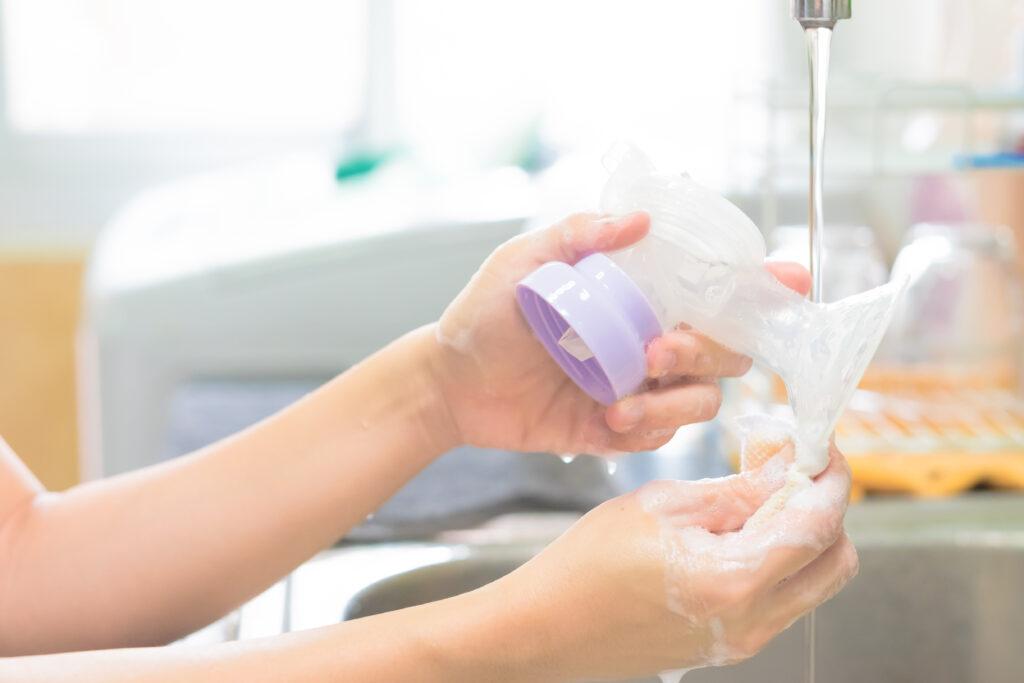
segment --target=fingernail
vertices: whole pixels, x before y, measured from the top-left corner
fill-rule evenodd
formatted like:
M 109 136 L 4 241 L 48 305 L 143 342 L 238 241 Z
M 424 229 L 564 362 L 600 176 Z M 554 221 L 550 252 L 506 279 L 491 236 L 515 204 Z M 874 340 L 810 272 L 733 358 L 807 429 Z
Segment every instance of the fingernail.
M 655 354 L 654 360 L 652 364 L 652 376 L 659 377 L 663 376 L 672 370 L 676 366 L 678 359 L 675 352 L 668 350 L 661 350 Z

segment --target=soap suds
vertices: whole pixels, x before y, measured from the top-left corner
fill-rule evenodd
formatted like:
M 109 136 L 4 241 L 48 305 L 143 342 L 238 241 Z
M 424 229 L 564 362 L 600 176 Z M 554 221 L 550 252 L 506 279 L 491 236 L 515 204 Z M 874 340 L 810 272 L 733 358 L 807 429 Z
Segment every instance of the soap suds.
M 727 645 L 724 624 L 720 618 L 714 617 L 709 620 L 709 628 L 711 639 L 707 660 L 711 666 L 720 666 L 725 664 L 733 658 Z
M 435 337 L 439 344 L 449 347 L 463 354 L 470 354 L 473 349 L 473 344 L 471 326 L 467 325 L 463 325 L 454 333 L 450 333 L 445 330 L 444 320 L 442 324 L 438 324 L 435 328 Z
M 721 604 L 727 604 L 730 587 L 740 585 L 757 571 L 773 551 L 783 548 L 808 548 L 820 554 L 835 540 L 821 520 L 820 510 L 844 507 L 848 489 L 845 473 L 833 468 L 812 480 L 794 460 L 794 430 L 791 422 L 765 416 L 743 417 L 738 428 L 744 441 L 743 461 L 753 469 L 722 479 L 652 482 L 637 492 L 641 506 L 658 520 L 666 566 L 665 589 L 668 608 L 704 632 L 705 644 L 694 663 L 700 666 L 718 666 L 742 659 L 754 653 L 735 651 L 729 647 L 729 626 L 721 617 Z M 729 496 L 732 486 L 741 497 L 743 491 L 760 490 L 774 491 L 735 531 L 711 531 L 699 521 L 714 520 L 724 528 L 731 528 L 724 513 L 718 514 L 715 501 Z

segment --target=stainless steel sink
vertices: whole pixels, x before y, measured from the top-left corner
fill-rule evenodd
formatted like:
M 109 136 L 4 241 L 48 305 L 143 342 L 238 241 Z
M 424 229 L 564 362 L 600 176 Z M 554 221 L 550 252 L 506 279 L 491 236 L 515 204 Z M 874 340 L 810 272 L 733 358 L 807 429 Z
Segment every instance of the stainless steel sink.
M 838 597 L 817 611 L 817 670 L 820 683 L 978 682 L 993 683 L 1024 681 L 1024 497 L 1009 495 L 979 495 L 947 501 L 875 501 L 850 508 L 847 526 L 861 553 L 861 573 Z M 343 619 L 352 619 L 448 597 L 480 586 L 511 571 L 543 547 L 539 542 L 451 545 L 450 559 L 406 571 L 368 585 L 339 610 Z M 802 632 L 798 625 L 785 632 L 756 657 L 737 666 L 693 671 L 684 678 L 685 683 L 704 681 L 801 681 L 804 653 Z

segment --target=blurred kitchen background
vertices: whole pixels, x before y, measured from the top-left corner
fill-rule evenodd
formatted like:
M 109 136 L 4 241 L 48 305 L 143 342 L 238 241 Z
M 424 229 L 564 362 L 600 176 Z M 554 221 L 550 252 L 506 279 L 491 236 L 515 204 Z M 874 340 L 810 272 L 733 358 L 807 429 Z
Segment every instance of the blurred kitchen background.
M 665 167 L 684 169 L 732 198 L 759 224 L 777 255 L 804 258 L 807 156 L 806 56 L 802 36 L 783 3 L 406 0 L 175 0 L 0 0 L 0 432 L 51 488 L 177 456 L 244 426 L 285 404 L 410 328 L 435 318 L 491 248 L 514 234 L 597 204 L 603 152 L 617 139 L 634 140 Z M 862 488 L 940 496 L 985 482 L 1024 487 L 1024 474 L 991 463 L 966 478 L 959 463 L 894 482 L 882 456 L 930 453 L 947 458 L 1024 452 L 1024 419 L 1016 400 L 1020 345 L 1019 245 L 1024 237 L 1024 1 L 862 0 L 834 38 L 826 169 L 827 291 L 834 297 L 884 282 L 892 268 L 920 275 L 839 435 L 852 455 L 865 454 Z M 549 456 L 454 453 L 430 469 L 379 522 L 411 525 L 474 518 L 524 504 L 579 509 L 653 476 L 697 476 L 727 471 L 731 446 L 715 428 L 688 430 L 661 456 L 623 459 L 615 477 L 589 458 L 565 466 Z M 729 412 L 780 393 L 770 378 L 756 375 L 729 390 Z M 452 494 L 439 504 L 431 480 Z
M 600 158 L 614 141 L 632 139 L 666 168 L 680 168 L 729 196 L 759 224 L 775 256 L 806 258 L 808 96 L 804 39 L 785 2 L 365 0 L 0 0 L 0 432 L 51 489 L 143 466 L 193 450 L 267 415 L 411 328 L 434 319 L 496 244 L 575 211 L 595 208 L 604 176 Z M 866 503 L 851 507 L 846 525 L 861 551 L 861 576 L 818 615 L 818 666 L 829 681 L 1019 681 L 1024 610 L 1024 498 L 1008 491 L 1024 489 L 1024 406 L 1019 395 L 1024 217 L 1024 0 L 859 0 L 834 38 L 826 167 L 825 296 L 835 299 L 895 277 L 913 277 L 904 303 L 836 434 Z M 736 447 L 723 423 L 739 412 L 785 398 L 777 379 L 756 371 L 729 386 L 720 421 L 684 429 L 661 452 L 604 460 L 459 449 L 440 458 L 347 539 L 206 632 L 215 639 L 269 635 L 422 602 L 474 588 L 516 567 L 591 505 L 654 477 L 700 477 L 728 472 Z M 686 680 L 797 680 L 804 652 L 798 629 L 791 629 L 766 651 L 738 668 L 695 671 Z

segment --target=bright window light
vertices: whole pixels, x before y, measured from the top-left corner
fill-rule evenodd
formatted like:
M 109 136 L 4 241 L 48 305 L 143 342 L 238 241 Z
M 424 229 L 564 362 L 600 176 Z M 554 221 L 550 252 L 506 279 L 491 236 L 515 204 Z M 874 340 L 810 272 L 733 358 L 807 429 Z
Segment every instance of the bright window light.
M 356 120 L 364 103 L 366 0 L 123 0 L 3 0 L 3 41 L 8 115 L 12 125 L 23 131 L 67 133 L 85 132 L 186 130 L 275 131 L 346 128 Z
M 615 139 L 627 138 L 652 151 L 657 160 L 714 176 L 724 173 L 727 153 L 736 136 L 734 110 L 736 89 L 765 73 L 769 12 L 785 13 L 786 9 L 770 2 L 733 3 L 650 0 L 603 2 L 592 0 L 519 0 L 515 2 L 481 2 L 477 0 L 397 0 L 398 117 L 405 133 L 433 159 L 454 164 L 458 155 L 492 159 L 507 154 L 523 137 L 539 130 L 560 149 L 603 147 Z

